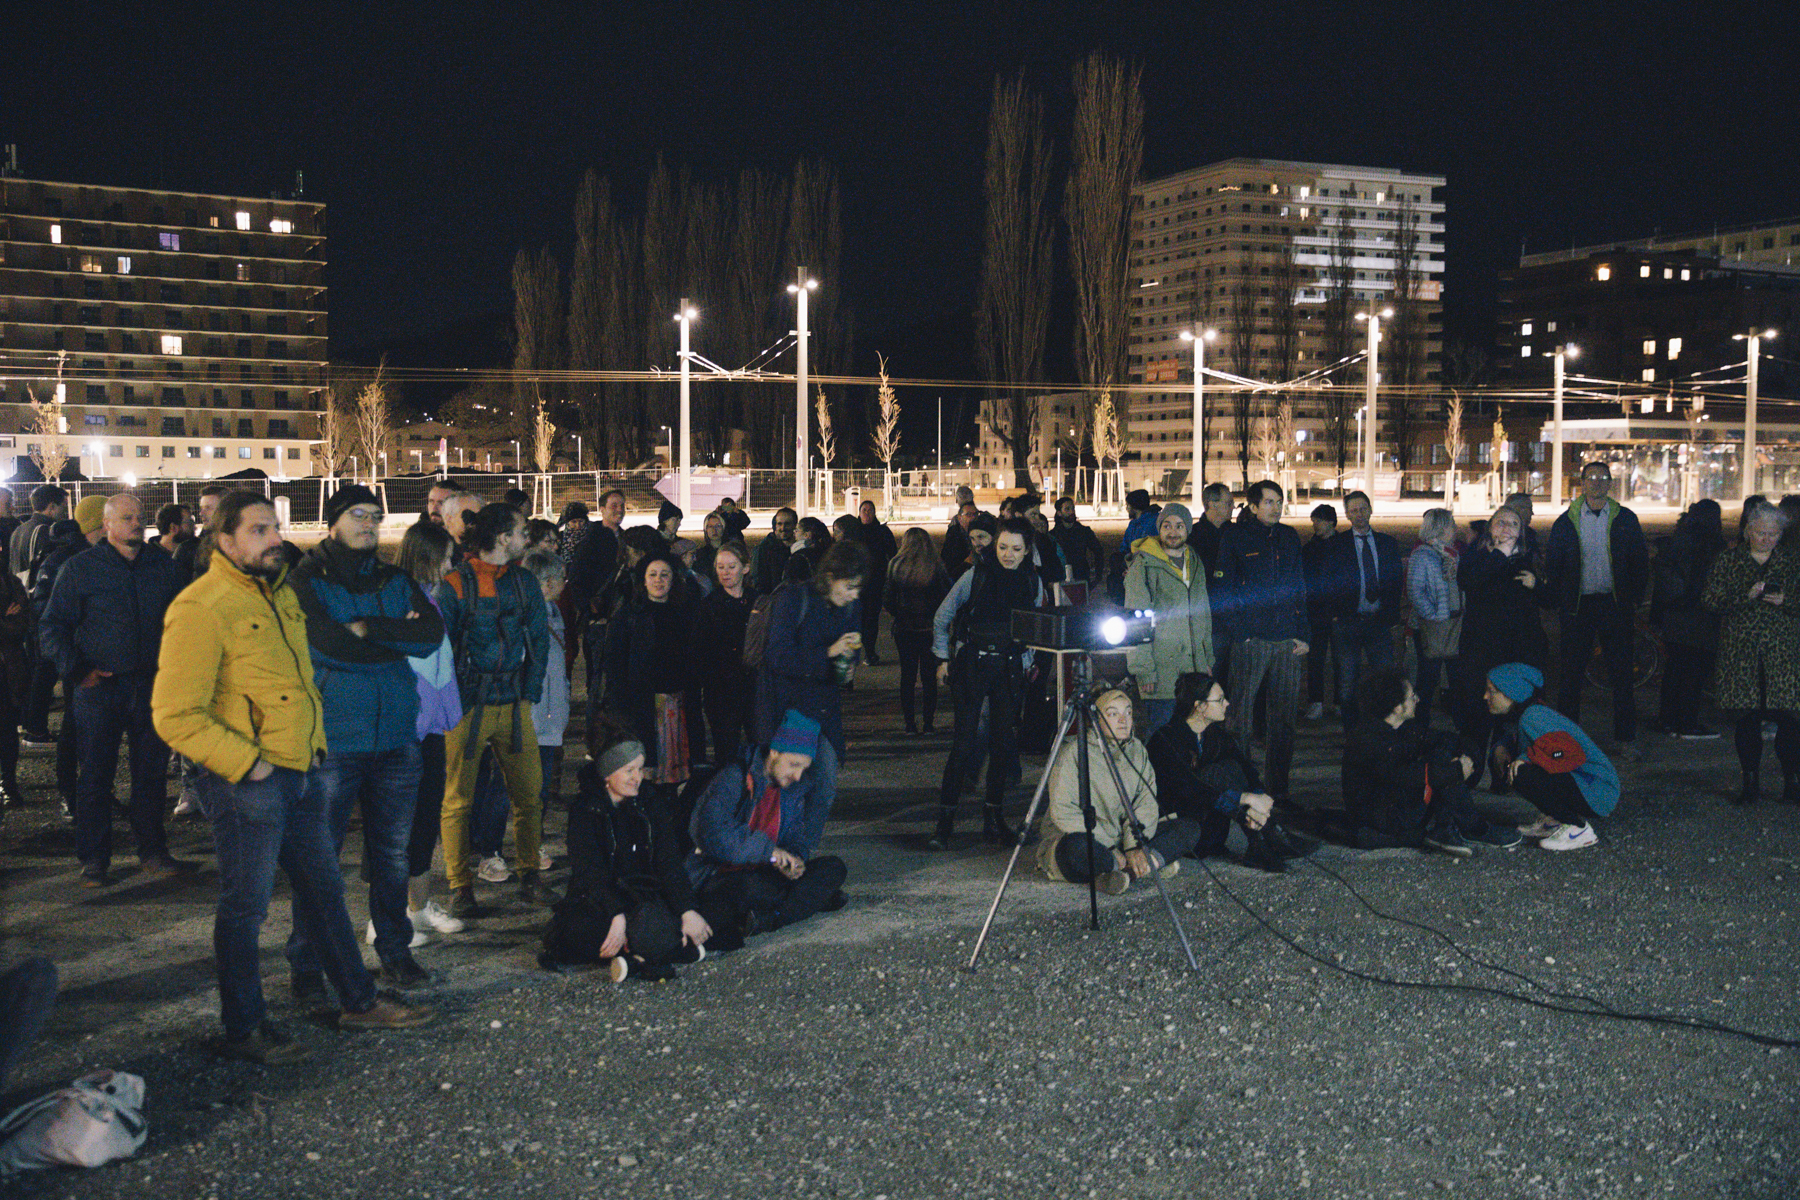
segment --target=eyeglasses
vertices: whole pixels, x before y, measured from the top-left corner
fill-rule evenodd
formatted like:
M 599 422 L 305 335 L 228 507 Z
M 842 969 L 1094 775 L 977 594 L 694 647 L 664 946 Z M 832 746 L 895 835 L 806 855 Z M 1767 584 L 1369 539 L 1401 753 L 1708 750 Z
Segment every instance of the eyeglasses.
M 346 510 L 346 514 L 354 520 L 366 523 L 375 523 L 381 521 L 384 515 L 382 510 L 363 507 Z

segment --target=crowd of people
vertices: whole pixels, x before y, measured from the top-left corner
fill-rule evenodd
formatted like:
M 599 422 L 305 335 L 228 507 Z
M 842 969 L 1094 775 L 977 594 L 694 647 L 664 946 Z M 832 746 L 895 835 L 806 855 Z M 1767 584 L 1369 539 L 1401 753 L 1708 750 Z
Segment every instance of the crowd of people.
M 0 511 L 0 546 L 7 550 L 0 655 L 10 669 L 0 721 L 0 799 L 17 806 L 19 744 L 52 747 L 84 887 L 113 885 L 115 811 L 125 810 L 142 873 L 177 881 L 195 870 L 169 853 L 168 779 L 181 780 L 175 815 L 210 822 L 221 886 L 214 935 L 223 1030 L 217 1053 L 271 1064 L 303 1053 L 267 1011 L 256 949 L 279 867 L 292 890 L 291 991 L 349 1028 L 407 1029 L 434 1016 L 405 995 L 433 978 L 414 951 L 510 905 L 544 910 L 544 967 L 602 966 L 615 980 L 668 978 L 682 965 L 846 903 L 844 861 L 819 852 L 849 747 L 842 697 L 877 654 L 889 616 L 905 736 L 934 735 L 944 688 L 953 712 L 929 850 L 951 850 L 963 793 L 980 788 L 983 842 L 1006 847 L 1035 834 L 1042 873 L 1117 893 L 1189 856 L 1228 854 L 1273 872 L 1314 845 L 1320 809 L 1339 813 L 1336 832 L 1363 846 L 1414 846 L 1459 856 L 1533 840 L 1550 851 L 1590 847 L 1621 792 L 1614 759 L 1636 757 L 1634 638 L 1641 603 L 1671 649 L 1656 727 L 1678 738 L 1710 737 L 1698 701 L 1708 677 L 1734 726 L 1745 804 L 1757 798 L 1765 728 L 1772 729 L 1785 801 L 1800 802 L 1800 608 L 1800 560 L 1789 527 L 1799 500 L 1747 503 L 1737 544 L 1727 546 L 1717 504 L 1696 503 L 1656 556 L 1598 461 L 1540 543 L 1527 495 L 1462 531 L 1448 510 L 1427 511 L 1410 554 L 1373 524 L 1373 503 L 1360 491 L 1312 510 L 1307 540 L 1286 523 L 1280 486 L 1205 487 L 1200 514 L 1132 492 L 1126 538 L 1110 555 L 1065 496 L 1047 520 L 1037 496 L 1009 497 L 990 515 L 964 490 L 939 544 L 921 527 L 893 534 L 870 501 L 830 524 L 781 508 L 752 553 L 747 515 L 728 499 L 703 518 L 699 541 L 681 536 L 685 514 L 665 501 L 654 525 L 627 526 L 623 491 L 541 521 L 522 491 L 491 500 L 440 478 L 390 563 L 380 550 L 383 498 L 360 484 L 341 487 L 324 502 L 324 536 L 308 550 L 286 541 L 268 498 L 218 485 L 157 513 L 153 537 L 132 494 L 70 499 L 56 484 L 36 488 L 27 520 Z M 1070 737 L 1047 767 L 1047 803 L 1036 831 L 1008 819 L 1022 746 L 1053 689 L 1050 663 L 1014 636 L 1013 613 L 1100 593 L 1157 615 L 1151 638 L 1104 666 L 1084 745 Z M 1343 725 L 1341 796 L 1298 803 L 1290 785 L 1297 726 L 1329 712 Z M 1597 645 L 1613 700 L 1611 756 L 1580 725 L 1581 686 Z M 364 963 L 338 862 L 356 824 L 376 969 Z M 572 678 L 586 680 L 585 760 L 565 795 Z M 1473 800 L 1483 782 L 1537 810 L 1524 827 L 1486 821 Z M 553 887 L 546 821 L 565 832 L 567 886 Z M 64 720 L 54 739 L 47 722 L 60 686 Z M 128 799 L 112 795 L 125 743 Z M 1556 613 L 1556 661 L 1541 617 Z

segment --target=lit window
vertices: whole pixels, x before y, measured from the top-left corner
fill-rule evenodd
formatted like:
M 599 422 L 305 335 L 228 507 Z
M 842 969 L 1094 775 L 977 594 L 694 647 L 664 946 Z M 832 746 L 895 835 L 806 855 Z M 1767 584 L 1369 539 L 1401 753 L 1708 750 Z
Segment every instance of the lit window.
M 1642 382 L 1654 382 L 1655 378 L 1655 370 L 1652 366 L 1642 369 L 1641 376 Z
M 1377 203 L 1381 203 L 1385 201 L 1385 193 L 1379 191 L 1375 193 L 1375 200 Z
M 175 251 L 180 251 L 179 233 L 171 231 L 160 231 L 158 235 L 160 249 Z
M 270 229 L 271 233 L 286 234 L 292 232 L 292 224 L 291 220 L 283 219 L 273 219 L 270 223 Z
M 166 355 L 182 355 L 182 336 L 172 334 L 163 334 L 161 338 L 161 352 Z
M 1649 278 L 1651 275 L 1651 268 L 1649 264 L 1642 264 L 1640 267 L 1640 278 Z
M 220 228 L 220 219 L 218 215 L 214 214 L 209 217 L 209 225 L 213 228 Z
M 1683 268 L 1680 273 L 1681 280 L 1686 281 L 1690 280 L 1691 276 L 1691 271 L 1687 268 Z
M 189 458 L 196 458 L 200 457 L 200 448 L 189 444 L 186 448 L 186 456 Z
M 236 280 L 241 282 L 248 281 L 249 276 L 248 273 L 247 265 L 243 263 L 236 263 Z
M 1557 330 L 1557 321 L 1546 321 L 1546 331 L 1549 333 L 1555 333 Z
M 1655 356 L 1657 343 L 1654 339 L 1645 339 L 1642 344 L 1642 353 L 1646 356 Z
M 248 231 L 251 227 L 251 218 L 249 213 L 245 211 L 238 211 L 235 215 L 236 229 L 243 231 Z
M 1667 343 L 1667 358 L 1672 361 L 1678 359 L 1682 348 L 1683 340 L 1681 337 L 1671 337 Z
M 1596 277 L 1598 281 L 1608 281 L 1611 276 L 1610 266 L 1603 265 L 1597 268 Z
M 80 269 L 83 273 L 98 274 L 103 270 L 99 255 L 85 254 L 80 257 Z
M 249 447 L 239 447 L 237 451 L 237 458 L 244 460 L 249 460 L 252 456 L 252 449 Z
M 134 447 L 134 456 L 140 458 L 146 458 L 150 456 L 150 447 L 145 444 L 139 444 Z
M 130 274 L 132 261 L 129 256 L 119 256 L 117 260 L 117 269 L 119 274 Z
M 50 239 L 53 244 L 61 244 L 62 240 L 62 233 L 60 223 L 53 223 L 50 227 Z
M 1302 185 L 1300 188 L 1300 198 L 1304 199 L 1310 197 L 1311 191 L 1310 185 Z
M 1533 331 L 1533 323 L 1529 322 L 1523 322 L 1520 327 L 1520 336 L 1530 336 Z
M 1527 358 L 1531 357 L 1532 350 L 1530 344 L 1523 344 L 1520 349 L 1520 356 L 1523 358 Z
M 1665 267 L 1663 271 L 1663 278 L 1666 280 L 1673 278 L 1673 268 Z

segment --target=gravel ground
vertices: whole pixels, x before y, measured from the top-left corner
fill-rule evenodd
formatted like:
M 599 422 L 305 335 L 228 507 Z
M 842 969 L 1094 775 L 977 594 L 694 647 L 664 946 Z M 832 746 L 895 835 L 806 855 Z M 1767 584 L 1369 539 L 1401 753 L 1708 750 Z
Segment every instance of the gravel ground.
M 1492 995 L 1377 984 L 1345 976 L 1335 966 L 1406 981 L 1597 996 L 1622 1009 L 1685 1014 L 1800 1038 L 1791 893 L 1800 865 L 1800 812 L 1772 804 L 1738 811 L 1722 799 L 1736 778 L 1727 744 L 1651 740 L 1643 762 L 1626 766 L 1627 800 L 1595 849 L 1574 854 L 1487 851 L 1464 863 L 1407 852 L 1322 851 L 1317 859 L 1382 910 L 1430 924 L 1456 942 L 1373 915 L 1337 880 L 1304 864 L 1284 877 L 1188 862 L 1169 888 L 1200 965 L 1190 972 L 1154 890 L 1101 899 L 1101 932 L 1087 930 L 1085 893 L 1020 872 L 977 973 L 964 968 L 1005 857 L 973 845 L 945 857 L 919 851 L 946 743 L 894 736 L 892 667 L 865 669 L 848 701 L 854 747 L 826 847 L 851 863 L 850 908 L 692 968 L 673 984 L 612 986 L 602 974 L 545 975 L 531 964 L 539 918 L 518 907 L 417 952 L 442 978 L 427 994 L 443 1019 L 409 1034 L 346 1034 L 290 1005 L 279 948 L 288 918 L 280 896 L 264 940 L 271 1002 L 315 1054 L 299 1066 L 267 1071 L 198 1053 L 217 1025 L 209 940 L 214 871 L 183 885 L 126 880 L 101 896 L 78 890 L 44 755 L 28 757 L 29 809 L 9 814 L 0 836 L 0 924 L 8 959 L 35 950 L 57 958 L 67 985 L 49 1034 L 12 1080 L 15 1092 L 37 1091 L 101 1065 L 146 1077 L 151 1138 L 138 1158 L 91 1172 L 42 1173 L 12 1185 L 16 1195 L 103 1197 L 793 1196 L 1168 1196 L 1791 1197 L 1798 1194 L 1794 1051 L 1709 1032 L 1546 1011 Z M 1333 794 L 1332 730 L 1305 729 L 1295 791 L 1315 803 Z M 178 852 L 207 858 L 204 826 L 177 825 Z M 1232 896 L 1324 961 L 1285 947 Z M 351 882 L 352 916 L 362 915 L 363 887 Z

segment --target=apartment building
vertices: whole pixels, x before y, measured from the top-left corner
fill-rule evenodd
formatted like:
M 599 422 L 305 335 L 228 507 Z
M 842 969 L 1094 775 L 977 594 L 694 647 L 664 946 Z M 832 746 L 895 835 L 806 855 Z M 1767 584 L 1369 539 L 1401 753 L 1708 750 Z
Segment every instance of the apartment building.
M 1439 378 L 1445 208 L 1435 195 L 1446 179 L 1385 168 L 1233 158 L 1147 182 L 1136 188 L 1129 267 L 1129 395 L 1120 408 L 1127 481 L 1150 483 L 1191 463 L 1193 346 L 1181 333 L 1215 331 L 1205 350 L 1207 369 L 1270 384 L 1318 372 L 1363 348 L 1364 327 L 1353 320 L 1358 311 L 1392 308 L 1397 314 L 1383 324 L 1380 370 L 1383 384 L 1426 384 Z M 1236 477 L 1239 448 L 1229 401 L 1222 391 L 1207 393 L 1205 440 L 1208 478 Z M 1325 460 L 1324 410 L 1314 393 L 1296 390 L 1292 444 L 1279 451 L 1290 468 Z M 1324 376 L 1338 386 L 1361 387 L 1360 365 Z
M 278 479 L 311 475 L 326 377 L 325 205 L 296 198 L 234 197 L 41 181 L 0 174 L 0 468 L 33 473 L 32 452 L 56 446 L 89 478 L 205 478 L 257 468 Z M 41 419 L 32 400 L 56 406 Z

